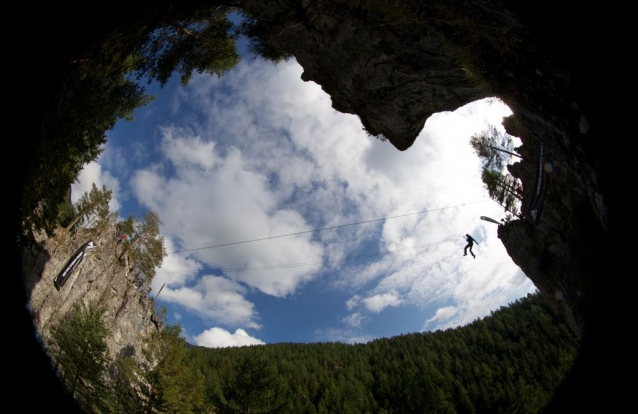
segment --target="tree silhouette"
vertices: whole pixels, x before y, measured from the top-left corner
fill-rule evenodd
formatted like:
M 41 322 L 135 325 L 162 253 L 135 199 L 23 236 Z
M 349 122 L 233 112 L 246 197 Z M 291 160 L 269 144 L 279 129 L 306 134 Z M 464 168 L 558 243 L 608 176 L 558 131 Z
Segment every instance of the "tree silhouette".
M 490 169 L 501 171 L 509 161 L 512 156 L 520 158 L 522 157 L 514 152 L 512 137 L 505 133 L 498 131 L 494 125 L 489 125 L 488 129 L 478 134 L 472 135 L 470 142 L 471 146 L 478 155 Z
M 513 141 L 511 136 L 500 132 L 491 124 L 488 129 L 478 134 L 471 135 L 470 144 L 476 153 L 482 161 L 482 180 L 491 198 L 499 203 L 508 213 L 517 214 L 519 210 L 520 203 L 522 199 L 517 190 L 521 184 L 519 180 L 504 172 L 508 163 L 512 156 L 522 158 L 514 152 Z
M 514 214 L 518 214 L 519 205 L 522 200 L 521 196 L 517 194 L 516 189 L 520 184 L 517 179 L 509 175 L 490 170 L 484 166 L 482 172 L 482 180 L 486 187 L 491 198 L 498 202 L 502 206 L 504 207 L 505 211 Z

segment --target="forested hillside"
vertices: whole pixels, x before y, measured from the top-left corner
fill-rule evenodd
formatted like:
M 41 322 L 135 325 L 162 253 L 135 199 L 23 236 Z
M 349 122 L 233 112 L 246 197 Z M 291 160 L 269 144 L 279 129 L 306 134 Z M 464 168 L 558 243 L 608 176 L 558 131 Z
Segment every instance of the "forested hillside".
M 112 357 L 107 351 L 110 331 L 105 308 L 93 305 L 84 308 L 78 304 L 69 316 L 51 328 L 50 350 L 61 380 L 84 413 L 141 412 L 214 413 L 541 413 L 571 370 L 579 351 L 579 342 L 562 318 L 552 311 L 541 295 L 535 293 L 464 327 L 442 331 L 410 334 L 358 344 L 332 343 L 281 343 L 217 349 L 191 346 L 182 338 L 180 325 L 166 325 L 143 341 L 142 352 L 136 352 L 131 344 Z
M 288 413 L 533 413 L 541 411 L 569 371 L 578 352 L 578 341 L 562 319 L 554 314 L 539 295 L 530 295 L 513 304 L 467 326 L 451 330 L 411 334 L 354 345 L 339 343 L 298 344 L 286 343 L 236 348 L 212 349 L 200 347 L 191 348 L 192 361 L 206 377 L 206 402 L 221 412 L 254 413 L 278 412 Z

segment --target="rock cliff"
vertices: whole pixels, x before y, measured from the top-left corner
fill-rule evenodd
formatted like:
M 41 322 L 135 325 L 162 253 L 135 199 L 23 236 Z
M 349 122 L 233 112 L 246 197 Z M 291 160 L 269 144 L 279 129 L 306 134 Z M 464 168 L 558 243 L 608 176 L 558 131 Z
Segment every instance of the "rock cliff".
M 62 228 L 58 229 L 54 237 L 49 238 L 42 235 L 35 235 L 34 242 L 30 247 L 23 249 L 23 256 L 25 287 L 30 296 L 28 302 L 36 331 L 44 344 L 48 344 L 51 330 L 72 310 L 74 303 L 97 304 L 106 308 L 104 319 L 111 332 L 107 340 L 110 355 L 114 357 L 125 347 L 139 356 L 144 341 L 161 326 L 154 316 L 153 301 L 136 285 L 127 272 L 127 267 L 117 260 L 123 246 L 117 243 L 115 226 L 106 225 L 98 229 L 80 229 L 73 234 Z M 84 256 L 64 285 L 57 289 L 54 285 L 54 279 L 65 266 L 67 262 L 83 244 L 92 240 L 96 247 Z

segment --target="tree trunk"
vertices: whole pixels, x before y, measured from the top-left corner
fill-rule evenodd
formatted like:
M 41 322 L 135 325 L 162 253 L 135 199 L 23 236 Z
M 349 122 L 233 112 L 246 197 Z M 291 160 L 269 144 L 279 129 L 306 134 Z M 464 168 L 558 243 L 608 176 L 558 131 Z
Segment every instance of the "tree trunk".
M 97 205 L 99 201 L 95 201 L 87 207 L 81 212 L 79 212 L 77 216 L 73 219 L 69 225 L 67 225 L 66 230 L 68 231 L 83 217 Z
M 487 147 L 503 152 L 507 153 L 508 154 L 522 159 L 522 157 L 521 156 L 517 154 L 500 148 L 487 145 Z

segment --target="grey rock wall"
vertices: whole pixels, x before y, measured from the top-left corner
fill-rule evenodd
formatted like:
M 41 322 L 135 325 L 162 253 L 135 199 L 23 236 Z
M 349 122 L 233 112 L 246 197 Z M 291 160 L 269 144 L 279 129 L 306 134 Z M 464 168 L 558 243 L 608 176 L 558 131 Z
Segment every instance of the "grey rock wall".
M 98 229 L 80 229 L 74 234 L 59 228 L 54 237 L 48 238 L 43 235 L 36 235 L 33 247 L 23 249 L 23 258 L 25 286 L 29 296 L 29 308 L 33 318 L 34 325 L 42 342 L 46 345 L 50 337 L 50 330 L 66 316 L 75 303 L 97 304 L 106 307 L 105 320 L 111 331 L 107 341 L 111 356 L 115 356 L 119 351 L 128 346 L 132 347 L 138 355 L 144 340 L 153 332 L 157 330 L 159 325 L 154 321 L 153 302 L 130 278 L 125 264 L 117 260 L 123 246 L 117 243 L 116 230 L 114 226 L 108 225 Z M 64 285 L 58 291 L 53 282 L 57 275 L 77 249 L 91 239 L 97 247 L 86 255 Z

